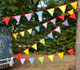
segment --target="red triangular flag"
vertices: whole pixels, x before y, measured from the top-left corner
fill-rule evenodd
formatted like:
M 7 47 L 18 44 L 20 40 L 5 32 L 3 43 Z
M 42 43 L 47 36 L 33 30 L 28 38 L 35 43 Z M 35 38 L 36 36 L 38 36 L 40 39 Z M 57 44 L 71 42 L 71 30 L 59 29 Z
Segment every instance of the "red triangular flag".
M 71 49 L 66 52 L 70 53 L 73 57 L 73 53 L 74 49 Z
M 21 53 L 17 54 L 16 57 L 19 57 L 17 58 L 21 59 Z
M 74 13 L 69 17 L 75 19 L 76 19 L 75 13 Z
M 5 21 L 6 25 L 8 25 L 10 18 L 11 17 L 4 17 L 3 20 Z
M 63 20 L 64 20 L 64 16 L 66 15 L 63 14 L 58 17 L 61 18 Z

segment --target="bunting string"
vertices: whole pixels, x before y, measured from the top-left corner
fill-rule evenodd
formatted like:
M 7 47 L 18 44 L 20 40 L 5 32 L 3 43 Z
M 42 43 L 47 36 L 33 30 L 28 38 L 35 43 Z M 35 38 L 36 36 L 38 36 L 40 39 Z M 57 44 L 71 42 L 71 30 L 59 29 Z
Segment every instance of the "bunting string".
M 44 46 L 45 44 L 45 39 L 44 38 L 48 36 L 49 36 L 49 34 L 52 35 L 51 33 L 55 31 L 59 32 L 60 34 L 61 32 L 60 27 L 63 23 L 65 26 L 65 23 L 64 22 L 67 22 L 68 19 L 72 17 L 70 15 L 66 20 L 62 23 L 52 31 L 47 35 L 38 41 L 33 45 L 29 47 L 25 50 L 18 54 L 24 53 L 23 52 L 27 50 L 28 50 L 28 53 L 26 54 L 29 54 L 29 48 L 33 47 L 35 50 L 35 47 L 37 51 L 37 43 L 39 43 L 39 42 L 43 44 Z M 73 13 L 74 14 L 77 10 Z M 73 18 L 74 18 L 74 17 L 73 16 Z M 67 25 L 68 25 L 68 24 L 67 23 Z

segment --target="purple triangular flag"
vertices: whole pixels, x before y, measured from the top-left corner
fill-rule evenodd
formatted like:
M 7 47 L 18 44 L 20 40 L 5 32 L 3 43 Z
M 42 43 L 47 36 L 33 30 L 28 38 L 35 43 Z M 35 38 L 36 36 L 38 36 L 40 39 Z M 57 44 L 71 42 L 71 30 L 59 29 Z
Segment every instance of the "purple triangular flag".
M 47 22 L 42 25 L 46 28 L 47 28 Z
M 63 22 L 63 25 L 69 26 L 68 21 L 67 20 Z
M 32 14 L 32 13 L 28 14 L 25 14 L 25 16 L 28 20 L 29 21 L 30 21 Z
M 61 33 L 60 26 L 56 28 L 55 31 L 59 32 L 60 33 Z
M 20 21 L 21 15 L 17 16 L 14 16 L 14 17 L 16 20 L 18 24 Z
M 23 65 L 26 59 L 20 59 L 20 60 L 22 64 Z
M 56 22 L 56 18 L 52 20 L 51 21 L 55 26 Z

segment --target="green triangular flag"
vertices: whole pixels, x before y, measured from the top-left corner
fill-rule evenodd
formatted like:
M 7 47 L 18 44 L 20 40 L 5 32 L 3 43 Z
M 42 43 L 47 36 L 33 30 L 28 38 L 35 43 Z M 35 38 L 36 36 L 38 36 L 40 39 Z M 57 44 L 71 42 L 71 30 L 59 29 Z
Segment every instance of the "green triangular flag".
M 41 63 L 43 63 L 44 57 L 39 57 L 41 58 L 37 58 L 39 59 Z
M 33 33 L 32 32 L 32 29 L 28 30 L 29 34 Z
M 52 17 L 54 12 L 54 7 L 53 9 L 47 10 L 50 14 Z
M 39 41 L 41 42 L 39 43 L 43 43 L 41 44 L 45 45 L 45 39 L 43 39 Z

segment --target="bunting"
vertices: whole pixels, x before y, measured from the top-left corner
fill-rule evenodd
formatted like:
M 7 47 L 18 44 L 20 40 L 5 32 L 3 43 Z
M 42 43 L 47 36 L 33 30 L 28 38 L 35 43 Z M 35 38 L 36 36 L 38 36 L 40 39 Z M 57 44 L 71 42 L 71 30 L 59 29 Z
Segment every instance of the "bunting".
M 66 5 L 61 6 L 59 7 L 63 13 L 65 13 L 66 7 Z
M 44 57 L 40 57 L 37 59 L 39 59 L 41 63 L 43 63 Z
M 42 25 L 46 28 L 47 28 L 47 22 Z
M 17 16 L 14 16 L 14 17 L 16 20 L 18 24 L 20 21 L 21 15 Z
M 56 18 L 52 20 L 51 21 L 55 26 L 56 22 Z
M 53 62 L 54 55 L 49 55 L 51 56 L 48 56 L 51 61 Z
M 63 22 L 63 25 L 69 26 L 68 21 L 67 20 Z
M 21 53 L 20 53 L 15 56 L 19 59 L 21 59 Z
M 63 58 L 63 56 L 64 52 L 59 53 L 58 54 L 62 60 Z
M 69 17 L 75 19 L 76 19 L 75 13 L 74 13 Z
M 32 29 L 29 29 L 28 32 L 30 35 L 32 33 Z
M 28 14 L 25 14 L 25 16 L 28 20 L 29 21 L 30 21 L 32 14 L 32 13 Z
M 36 27 L 35 28 L 39 33 L 40 27 L 40 26 L 38 26 Z
M 68 14 L 72 15 L 74 10 L 73 9 L 67 12 L 70 13 Z
M 34 61 L 34 58 L 30 58 L 29 60 L 32 65 Z
M 26 53 L 28 56 L 29 54 L 29 49 L 27 49 L 23 52 Z
M 10 18 L 11 17 L 4 17 L 3 20 L 5 21 L 6 25 L 8 25 Z
M 52 32 L 47 36 L 52 39 L 53 39 L 53 35 Z
M 23 38 L 24 36 L 25 31 L 23 31 L 19 33 L 22 35 Z
M 22 65 L 23 65 L 26 59 L 20 59 Z
M 63 20 L 64 20 L 64 16 L 66 15 L 63 14 L 58 17 Z
M 13 37 L 16 39 L 17 37 L 17 33 L 12 35 L 14 36 Z
M 45 39 L 43 39 L 39 41 L 41 42 L 39 43 L 43 43 L 41 44 L 45 45 Z
M 31 47 L 34 48 L 36 51 L 37 49 L 37 44 L 35 44 Z
M 60 33 L 61 33 L 60 26 L 56 28 L 55 31 L 59 32 Z
M 73 53 L 74 49 L 69 49 L 71 50 L 66 51 L 73 56 Z

